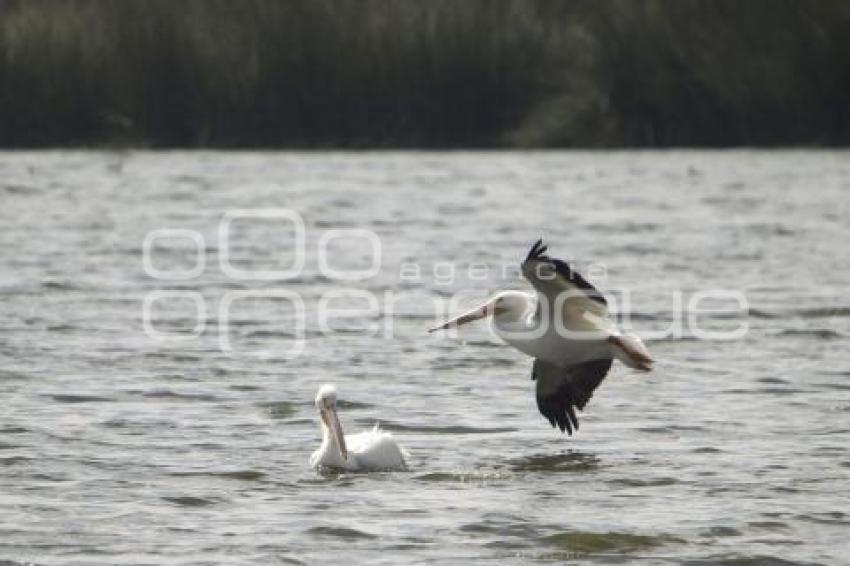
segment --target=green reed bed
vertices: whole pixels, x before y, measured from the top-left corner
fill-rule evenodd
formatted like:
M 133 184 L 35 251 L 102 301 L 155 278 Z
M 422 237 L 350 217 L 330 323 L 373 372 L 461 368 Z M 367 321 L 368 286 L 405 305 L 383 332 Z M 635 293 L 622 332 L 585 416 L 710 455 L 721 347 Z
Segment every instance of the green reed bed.
M 839 1 L 625 0 L 577 1 L 541 0 L 179 0 L 117 1 L 111 0 L 15 1 L 0 2 L 0 145 L 8 147 L 81 145 L 195 147 L 497 147 L 847 144 L 850 138 L 850 3 Z

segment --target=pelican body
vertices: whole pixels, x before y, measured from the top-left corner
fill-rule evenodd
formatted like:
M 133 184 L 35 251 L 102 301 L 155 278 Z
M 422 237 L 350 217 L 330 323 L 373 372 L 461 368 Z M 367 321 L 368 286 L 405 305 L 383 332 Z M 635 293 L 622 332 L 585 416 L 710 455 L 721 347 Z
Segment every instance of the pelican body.
M 605 298 L 566 262 L 545 255 L 547 248 L 540 239 L 534 245 L 521 265 L 523 275 L 537 292 L 502 291 L 480 306 L 430 330 L 448 329 L 491 316 L 495 333 L 508 344 L 534 359 L 531 378 L 536 381 L 536 393 L 538 408 L 551 424 L 570 434 L 579 427 L 575 409 L 582 410 L 609 370 L 615 358 L 629 367 L 643 371 L 651 371 L 653 359 L 638 336 L 622 333 L 610 319 Z
M 312 468 L 333 468 L 354 471 L 367 471 L 401 469 L 406 469 L 405 452 L 397 443 L 390 433 L 381 430 L 377 424 L 370 430 L 345 437 L 336 409 L 337 395 L 336 387 L 324 384 L 319 390 L 315 399 L 315 404 L 319 412 L 323 437 L 320 447 L 311 455 L 310 464 Z

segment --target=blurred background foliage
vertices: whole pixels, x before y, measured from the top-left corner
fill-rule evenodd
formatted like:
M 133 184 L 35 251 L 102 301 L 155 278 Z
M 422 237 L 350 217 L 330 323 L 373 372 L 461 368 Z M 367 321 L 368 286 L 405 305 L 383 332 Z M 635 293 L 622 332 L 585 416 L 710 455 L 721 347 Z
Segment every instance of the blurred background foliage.
M 850 142 L 850 4 L 845 0 L 345 0 L 0 0 L 0 145 L 7 147 L 81 146 L 202 147 L 635 147 L 761 145 L 842 145 Z

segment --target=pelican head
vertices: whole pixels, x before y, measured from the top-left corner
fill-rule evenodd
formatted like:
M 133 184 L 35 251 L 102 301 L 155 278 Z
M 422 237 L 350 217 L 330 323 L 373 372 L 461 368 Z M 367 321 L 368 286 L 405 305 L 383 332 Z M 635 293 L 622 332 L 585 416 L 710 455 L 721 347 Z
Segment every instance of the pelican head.
M 343 462 L 347 462 L 348 454 L 343 431 L 338 417 L 336 408 L 337 396 L 337 389 L 332 385 L 327 384 L 320 387 L 315 399 L 315 403 L 320 415 L 323 432 L 323 445 L 329 443 L 331 449 L 336 451 Z
M 527 313 L 533 300 L 527 292 L 509 290 L 500 292 L 481 305 L 444 323 L 429 329 L 429 332 L 455 327 L 491 316 L 495 318 L 507 320 L 518 320 Z

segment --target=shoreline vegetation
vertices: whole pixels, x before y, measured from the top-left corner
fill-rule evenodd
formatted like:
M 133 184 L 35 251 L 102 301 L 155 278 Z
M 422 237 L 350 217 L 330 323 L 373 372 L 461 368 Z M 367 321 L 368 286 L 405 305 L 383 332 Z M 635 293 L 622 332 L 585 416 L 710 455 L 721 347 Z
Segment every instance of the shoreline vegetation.
M 602 148 L 613 147 L 850 146 L 850 2 L 843 0 L 365 0 L 0 0 L 0 147 L 299 148 Z

